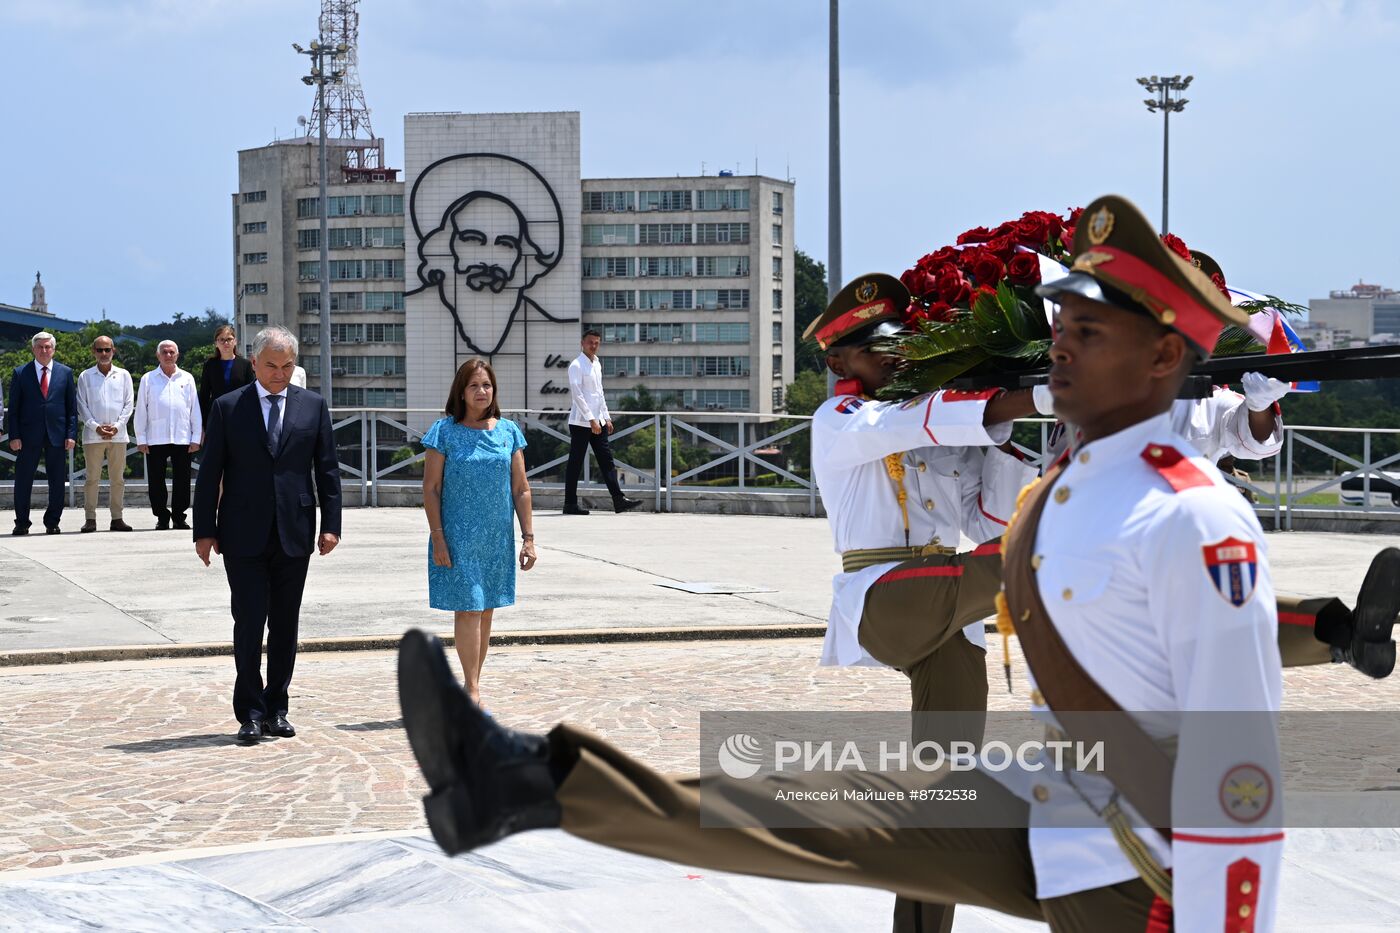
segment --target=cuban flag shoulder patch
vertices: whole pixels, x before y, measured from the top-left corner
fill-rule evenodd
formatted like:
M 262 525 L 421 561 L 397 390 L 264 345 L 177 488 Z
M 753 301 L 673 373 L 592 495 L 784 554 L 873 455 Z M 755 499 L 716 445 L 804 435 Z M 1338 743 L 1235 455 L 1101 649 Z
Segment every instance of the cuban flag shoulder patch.
M 1202 550 L 1206 570 L 1216 589 L 1225 600 L 1235 607 L 1246 605 L 1256 589 L 1258 567 L 1256 546 L 1253 542 L 1233 537 L 1228 537 L 1221 541 L 1204 546 Z
M 851 414 L 863 407 L 864 401 L 857 396 L 848 396 L 836 404 L 835 409 L 836 412 L 842 414 Z

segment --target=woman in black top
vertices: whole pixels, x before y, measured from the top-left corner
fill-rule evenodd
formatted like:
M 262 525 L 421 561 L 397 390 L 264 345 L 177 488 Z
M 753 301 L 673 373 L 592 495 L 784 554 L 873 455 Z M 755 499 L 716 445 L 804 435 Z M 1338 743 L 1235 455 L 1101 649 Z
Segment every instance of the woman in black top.
M 204 364 L 198 384 L 198 398 L 204 424 L 206 429 L 214 400 L 223 395 L 252 383 L 255 378 L 252 365 L 248 360 L 237 355 L 237 339 L 232 325 L 223 325 L 216 331 L 215 340 L 216 354 L 208 359 Z

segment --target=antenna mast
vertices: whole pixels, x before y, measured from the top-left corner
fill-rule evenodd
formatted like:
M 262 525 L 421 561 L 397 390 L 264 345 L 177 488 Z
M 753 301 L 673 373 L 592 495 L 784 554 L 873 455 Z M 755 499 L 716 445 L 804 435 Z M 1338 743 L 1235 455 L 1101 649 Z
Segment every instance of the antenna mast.
M 359 0 L 321 0 L 321 12 L 318 25 L 320 42 L 333 48 L 342 46 L 347 50 L 339 56 L 340 81 L 326 84 L 324 109 L 327 137 L 378 141 L 370 123 L 370 114 L 358 76 L 357 49 L 359 20 L 358 7 Z M 383 168 L 382 145 L 373 144 L 364 147 L 345 150 L 344 168 Z M 312 114 L 305 124 L 307 137 L 318 134 L 322 110 L 313 106 Z

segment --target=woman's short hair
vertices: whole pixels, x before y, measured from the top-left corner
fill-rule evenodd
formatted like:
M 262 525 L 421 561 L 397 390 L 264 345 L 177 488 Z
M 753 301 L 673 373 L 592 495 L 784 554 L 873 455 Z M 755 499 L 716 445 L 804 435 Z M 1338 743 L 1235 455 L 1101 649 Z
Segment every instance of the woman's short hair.
M 456 421 L 462 421 L 468 417 L 468 407 L 464 397 L 466 388 L 478 369 L 485 372 L 492 386 L 492 399 L 484 418 L 501 418 L 501 412 L 498 401 L 497 379 L 493 369 L 485 360 L 478 358 L 471 358 L 462 363 L 455 375 L 445 405 L 445 412 Z

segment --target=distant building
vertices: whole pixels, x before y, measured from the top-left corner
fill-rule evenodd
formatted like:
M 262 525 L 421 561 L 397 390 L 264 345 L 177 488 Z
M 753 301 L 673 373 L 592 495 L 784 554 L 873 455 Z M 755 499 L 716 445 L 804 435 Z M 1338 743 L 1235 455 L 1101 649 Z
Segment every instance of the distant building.
M 1310 299 L 1309 304 L 1310 325 L 1321 335 L 1325 330 L 1330 349 L 1365 345 L 1369 343 L 1400 343 L 1400 291 L 1361 282 L 1344 290 L 1333 290 L 1326 299 Z
M 61 318 L 48 311 L 45 288 L 41 280 L 40 274 L 36 272 L 35 282 L 31 294 L 30 308 L 0 303 L 0 344 L 20 343 L 28 341 L 36 333 L 45 331 L 56 334 L 78 332 L 85 326 L 85 322 Z

